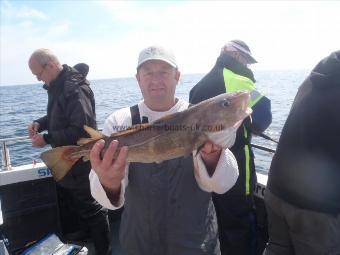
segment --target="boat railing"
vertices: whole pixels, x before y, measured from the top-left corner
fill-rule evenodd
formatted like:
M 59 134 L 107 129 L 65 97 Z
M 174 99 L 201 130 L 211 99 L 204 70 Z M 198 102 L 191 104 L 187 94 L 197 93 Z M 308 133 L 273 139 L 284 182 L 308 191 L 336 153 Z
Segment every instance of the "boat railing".
M 23 137 L 4 138 L 0 139 L 1 151 L 2 158 L 1 163 L 1 169 L 2 171 L 11 170 L 12 168 L 10 157 L 10 155 L 8 145 L 13 144 L 20 142 L 26 142 L 30 140 L 29 136 L 21 136 Z

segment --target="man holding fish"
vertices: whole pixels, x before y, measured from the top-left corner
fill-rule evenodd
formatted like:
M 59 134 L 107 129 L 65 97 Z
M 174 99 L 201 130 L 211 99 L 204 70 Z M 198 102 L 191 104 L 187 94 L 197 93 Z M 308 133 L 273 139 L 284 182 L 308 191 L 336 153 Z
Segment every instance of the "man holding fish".
M 124 206 L 120 230 L 120 240 L 125 254 L 174 254 L 179 255 L 220 254 L 217 232 L 216 216 L 211 197 L 211 192 L 224 193 L 234 185 L 238 176 L 238 170 L 236 160 L 228 148 L 233 145 L 237 128 L 250 111 L 247 105 L 249 94 L 244 92 L 229 94 L 224 94 L 188 109 L 189 103 L 175 97 L 175 91 L 180 75 L 175 57 L 171 51 L 159 46 L 152 46 L 141 51 L 138 61 L 136 77 L 144 99 L 135 106 L 121 109 L 111 114 L 104 123 L 103 137 L 90 130 L 93 138 L 104 138 L 91 145 L 90 157 L 92 168 L 90 175 L 91 192 L 95 199 L 105 207 L 114 210 Z M 114 134 L 119 126 L 130 126 L 141 124 L 136 128 Z M 164 130 L 165 125 L 178 125 L 183 128 Z M 77 153 L 83 157 L 84 150 L 73 154 L 75 159 Z

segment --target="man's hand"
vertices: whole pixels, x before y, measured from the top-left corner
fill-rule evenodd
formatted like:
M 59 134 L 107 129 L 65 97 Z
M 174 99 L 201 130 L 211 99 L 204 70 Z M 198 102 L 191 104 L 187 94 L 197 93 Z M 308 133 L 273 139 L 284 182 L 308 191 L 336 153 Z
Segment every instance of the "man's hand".
M 92 168 L 96 173 L 103 187 L 106 192 L 109 199 L 115 205 L 118 201 L 120 193 L 122 179 L 125 177 L 125 170 L 127 163 L 126 158 L 127 160 L 128 147 L 124 146 L 121 148 L 117 158 L 115 159 L 113 158 L 116 151 L 118 147 L 118 141 L 115 140 L 111 142 L 104 155 L 103 159 L 100 158 L 100 154 L 105 144 L 104 140 L 99 140 L 93 147 L 90 153 L 90 157 Z
M 43 147 L 47 144 L 44 139 L 43 137 L 44 136 L 40 134 L 36 134 L 32 136 L 31 139 L 32 143 L 32 147 Z
M 35 122 L 31 123 L 28 127 L 29 138 L 30 136 L 31 140 L 36 133 L 37 135 L 40 125 L 38 122 Z
M 215 144 L 211 142 L 206 142 L 203 146 L 201 150 L 199 152 L 203 161 L 205 164 L 208 172 L 210 176 L 212 176 L 214 172 L 218 162 L 221 154 L 222 148 Z

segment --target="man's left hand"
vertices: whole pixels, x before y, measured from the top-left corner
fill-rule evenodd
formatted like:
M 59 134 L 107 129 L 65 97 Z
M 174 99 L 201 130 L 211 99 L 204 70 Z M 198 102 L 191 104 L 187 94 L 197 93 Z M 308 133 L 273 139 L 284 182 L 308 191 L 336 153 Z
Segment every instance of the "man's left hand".
M 209 141 L 205 143 L 202 148 L 199 152 L 203 161 L 205 164 L 208 171 L 211 177 L 214 172 L 220 157 L 222 149 L 221 147 Z
M 39 134 L 35 134 L 31 139 L 32 143 L 32 147 L 43 147 L 47 144 L 44 139 L 43 136 L 44 135 Z

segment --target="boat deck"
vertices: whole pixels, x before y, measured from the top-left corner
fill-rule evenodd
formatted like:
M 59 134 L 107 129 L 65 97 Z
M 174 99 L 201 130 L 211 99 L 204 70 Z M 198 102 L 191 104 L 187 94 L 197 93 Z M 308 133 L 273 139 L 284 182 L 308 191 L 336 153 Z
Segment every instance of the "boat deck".
M 42 163 L 35 163 L 18 166 L 11 166 L 8 152 L 5 145 L 2 149 L 3 162 L 2 166 L 5 166 L 5 170 L 0 171 L 0 255 L 6 254 L 5 247 L 14 255 L 19 254 L 27 245 L 37 241 L 50 233 L 60 234 L 60 224 L 56 194 L 55 183 L 49 169 Z M 258 182 L 255 191 L 255 199 L 257 210 L 259 237 L 259 241 L 262 245 L 258 249 L 263 249 L 268 237 L 267 230 L 266 214 L 263 200 L 268 176 L 257 172 L 257 178 Z M 113 212 L 110 218 L 111 230 L 113 234 L 112 245 L 113 251 L 112 255 L 123 255 L 118 239 L 119 233 L 119 226 L 120 222 Z M 82 242 L 77 244 L 85 245 L 88 249 L 88 255 L 94 254 L 94 248 L 92 242 Z M 8 157 L 7 162 L 5 162 L 4 155 Z

